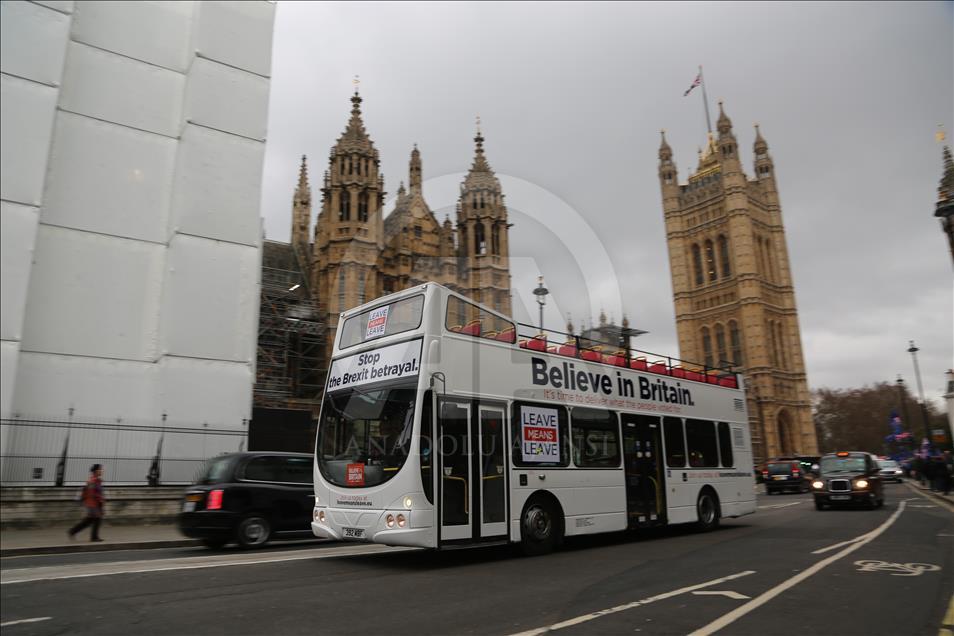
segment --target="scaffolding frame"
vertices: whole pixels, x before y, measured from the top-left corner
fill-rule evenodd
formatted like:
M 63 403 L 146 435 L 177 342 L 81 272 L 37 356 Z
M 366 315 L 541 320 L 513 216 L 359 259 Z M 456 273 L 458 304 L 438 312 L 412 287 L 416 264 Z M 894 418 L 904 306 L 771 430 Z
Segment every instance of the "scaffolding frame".
M 324 326 L 311 290 L 307 267 L 302 267 L 302 259 L 295 246 L 267 241 L 261 271 L 261 288 L 256 373 L 253 401 L 255 407 L 317 411 L 324 380 Z

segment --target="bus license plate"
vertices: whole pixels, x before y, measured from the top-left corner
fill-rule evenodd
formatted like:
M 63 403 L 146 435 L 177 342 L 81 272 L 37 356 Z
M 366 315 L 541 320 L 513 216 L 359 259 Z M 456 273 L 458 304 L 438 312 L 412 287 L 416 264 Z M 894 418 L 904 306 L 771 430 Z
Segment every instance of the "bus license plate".
M 364 529 L 359 528 L 344 527 L 342 530 L 344 538 L 362 538 L 364 534 Z
M 832 495 L 829 497 L 833 500 L 843 501 L 844 500 L 850 500 L 850 495 Z

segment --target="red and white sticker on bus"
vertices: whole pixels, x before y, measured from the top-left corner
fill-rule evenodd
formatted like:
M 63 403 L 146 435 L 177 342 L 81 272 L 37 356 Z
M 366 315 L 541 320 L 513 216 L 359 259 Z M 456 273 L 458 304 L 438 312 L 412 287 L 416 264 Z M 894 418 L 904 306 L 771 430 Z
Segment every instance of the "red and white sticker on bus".
M 364 464 L 361 463 L 347 464 L 346 484 L 349 486 L 365 486 L 365 479 Z
M 384 335 L 387 324 L 389 305 L 375 309 L 370 312 L 367 326 L 365 339 Z
M 522 461 L 527 462 L 544 463 L 560 461 L 559 440 L 559 428 L 558 411 L 554 409 L 526 406 L 521 406 Z

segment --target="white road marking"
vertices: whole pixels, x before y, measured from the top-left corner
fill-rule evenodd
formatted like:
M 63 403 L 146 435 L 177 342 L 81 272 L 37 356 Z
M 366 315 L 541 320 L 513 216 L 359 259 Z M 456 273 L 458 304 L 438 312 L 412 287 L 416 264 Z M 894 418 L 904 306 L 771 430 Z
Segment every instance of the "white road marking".
M 742 600 L 752 598 L 748 596 L 734 591 L 725 590 L 727 591 L 703 590 L 705 591 L 695 591 L 691 593 L 694 595 L 721 595 L 736 600 Z
M 554 624 L 518 633 L 510 636 L 536 636 L 583 623 L 605 616 L 673 597 L 702 588 L 743 577 L 756 572 L 749 570 L 699 584 L 678 589 L 652 597 L 583 615 Z
M 758 506 L 758 510 L 778 509 L 792 506 L 801 504 L 804 501 L 797 501 L 789 503 L 781 504 L 777 504 L 765 506 Z
M 823 569 L 865 545 L 881 534 L 894 523 L 906 507 L 906 502 L 900 502 L 898 508 L 891 517 L 876 529 L 860 537 L 845 549 L 819 562 L 775 587 L 770 589 L 759 596 L 694 632 L 689 636 L 707 636 L 722 629 L 771 600 L 783 592 L 797 585 Z
M 844 546 L 852 544 L 864 539 L 868 535 L 866 534 L 855 538 L 835 544 L 813 551 L 812 554 L 821 554 L 828 551 Z
M 0 623 L 0 627 L 6 627 L 18 624 L 31 623 L 39 622 L 53 619 L 51 617 L 39 617 L 33 618 L 9 621 L 2 623 Z
M 873 560 L 860 560 L 853 564 L 860 567 L 858 571 L 865 572 L 876 572 L 881 571 L 890 572 L 892 576 L 919 576 L 925 572 L 939 571 L 941 567 L 935 564 L 919 563 L 896 563 Z
M 50 580 L 57 580 L 110 575 L 158 572 L 231 566 L 250 565 L 312 559 L 322 559 L 371 554 L 400 552 L 419 549 L 417 548 L 396 548 L 380 545 L 364 545 L 351 548 L 318 548 L 278 554 L 270 553 L 243 556 L 227 555 L 211 555 L 203 557 L 193 557 L 92 564 L 80 564 L 6 570 L 0 571 L 0 585 Z

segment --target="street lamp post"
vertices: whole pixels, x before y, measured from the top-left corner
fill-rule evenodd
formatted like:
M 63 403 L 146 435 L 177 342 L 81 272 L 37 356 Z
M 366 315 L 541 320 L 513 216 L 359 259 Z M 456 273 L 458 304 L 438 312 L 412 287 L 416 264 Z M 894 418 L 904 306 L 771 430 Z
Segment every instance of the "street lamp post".
M 912 339 L 910 345 L 907 351 L 912 355 L 919 395 L 919 401 L 925 438 L 930 446 L 930 435 L 928 419 L 922 384 L 917 357 L 916 353 L 920 350 L 915 345 Z
M 538 277 L 538 287 L 533 290 L 533 293 L 536 297 L 536 301 L 539 306 L 539 310 L 540 332 L 543 333 L 543 314 L 546 297 L 549 293 L 543 282 L 543 277 L 542 275 Z
M 903 379 L 899 373 L 896 383 L 899 393 L 899 398 L 903 420 L 906 425 L 910 426 L 909 417 L 906 400 L 906 387 Z

